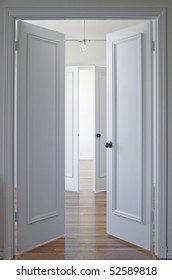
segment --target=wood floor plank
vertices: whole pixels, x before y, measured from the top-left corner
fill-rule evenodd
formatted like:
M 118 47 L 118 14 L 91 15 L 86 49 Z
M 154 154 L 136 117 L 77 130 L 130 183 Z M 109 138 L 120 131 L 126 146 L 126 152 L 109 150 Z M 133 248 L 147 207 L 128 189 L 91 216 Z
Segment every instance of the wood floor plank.
M 97 194 L 93 193 L 92 180 L 92 162 L 88 161 L 80 161 L 80 184 L 79 193 L 66 192 L 65 204 L 66 210 L 66 236 L 23 254 L 18 254 L 14 259 L 27 260 L 34 260 L 38 259 L 43 260 L 48 259 L 55 260 L 61 260 L 65 259 L 70 260 L 86 260 L 84 259 L 92 260 L 96 259 L 105 260 L 125 260 L 123 259 L 131 260 L 140 259 L 147 260 L 154 259 L 154 254 L 113 237 L 106 234 L 106 192 L 102 192 Z

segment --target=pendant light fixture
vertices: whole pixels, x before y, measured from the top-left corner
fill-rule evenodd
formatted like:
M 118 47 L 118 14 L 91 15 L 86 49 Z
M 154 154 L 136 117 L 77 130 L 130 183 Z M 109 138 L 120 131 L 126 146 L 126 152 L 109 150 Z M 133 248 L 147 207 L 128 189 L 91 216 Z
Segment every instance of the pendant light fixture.
M 81 47 L 82 51 L 86 51 L 86 40 L 83 39 L 82 44 L 82 49 Z
M 86 39 L 86 34 L 85 36 L 86 31 L 85 31 L 86 29 L 85 24 L 86 26 L 86 22 L 84 19 L 83 24 L 83 39 L 81 40 L 71 40 L 73 39 L 69 40 L 65 40 L 71 42 L 79 42 L 83 45 L 81 45 L 81 49 L 84 53 L 86 51 L 87 47 L 87 42 L 105 42 L 106 40 L 88 39 Z
M 84 36 L 82 42 L 82 49 L 81 47 L 82 51 L 86 51 L 86 45 L 85 32 L 85 19 L 84 22 Z

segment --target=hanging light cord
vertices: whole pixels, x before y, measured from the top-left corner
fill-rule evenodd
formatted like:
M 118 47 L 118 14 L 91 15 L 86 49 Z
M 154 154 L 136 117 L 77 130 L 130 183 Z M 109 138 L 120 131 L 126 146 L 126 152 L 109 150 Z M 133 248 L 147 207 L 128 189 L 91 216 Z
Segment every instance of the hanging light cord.
M 86 39 L 85 30 L 85 25 L 86 27 L 85 23 L 85 19 L 84 22 L 84 33 L 83 31 L 84 35 L 83 33 L 84 37 L 82 40 L 76 39 L 69 39 L 68 41 L 68 39 L 65 41 L 70 42 L 81 42 L 81 43 L 86 45 L 86 42 L 92 42 L 90 41 L 95 42 L 104 42 L 107 40 L 101 40 L 97 39 L 99 40 L 95 39 L 96 40 L 92 39 Z
M 84 22 L 84 36 L 83 40 L 85 40 L 85 19 Z

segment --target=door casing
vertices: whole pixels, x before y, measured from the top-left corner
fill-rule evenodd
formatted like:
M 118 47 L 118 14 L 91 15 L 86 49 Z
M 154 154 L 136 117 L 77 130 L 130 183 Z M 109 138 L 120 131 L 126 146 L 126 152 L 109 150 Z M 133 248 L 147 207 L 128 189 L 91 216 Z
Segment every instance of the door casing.
M 131 9 L 122 7 L 113 9 L 93 8 L 43 8 L 5 8 L 5 55 L 5 105 L 4 110 L 5 114 L 4 125 L 4 138 L 5 148 L 4 165 L 6 169 L 4 184 L 4 259 L 11 259 L 14 255 L 14 205 L 13 201 L 14 191 L 14 127 L 13 119 L 14 111 L 14 72 L 15 22 L 17 20 L 38 20 L 52 19 L 56 20 L 63 19 L 122 19 L 133 19 L 150 20 L 154 19 L 156 23 L 157 39 L 157 53 L 156 86 L 157 90 L 156 95 L 157 99 L 156 106 L 156 119 L 157 127 L 156 131 L 157 149 L 156 166 L 157 182 L 155 198 L 155 255 L 160 258 L 167 258 L 167 240 L 166 236 L 167 228 L 167 178 L 167 107 L 166 74 L 166 8 L 137 8 Z

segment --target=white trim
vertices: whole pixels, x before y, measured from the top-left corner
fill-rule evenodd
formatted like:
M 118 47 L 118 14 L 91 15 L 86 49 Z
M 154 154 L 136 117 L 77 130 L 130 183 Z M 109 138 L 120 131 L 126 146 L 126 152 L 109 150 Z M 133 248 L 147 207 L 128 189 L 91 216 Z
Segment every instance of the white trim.
M 0 259 L 1 261 L 4 257 L 4 253 L 2 248 L 0 248 Z
M 156 138 L 157 142 L 156 161 L 156 184 L 157 182 L 155 197 L 155 253 L 159 258 L 166 258 L 167 256 L 167 200 L 167 102 L 166 79 L 166 17 L 166 11 L 164 10 L 158 15 L 157 34 L 157 71 L 156 84 L 157 94 L 156 101 L 157 99 L 156 110 L 157 115 L 156 118 L 156 125 L 157 123 L 156 131 L 157 135 Z
M 7 247 L 9 248 L 5 248 L 4 251 L 3 255 L 3 259 L 7 260 L 13 258 L 13 254 L 14 256 L 13 252 L 13 248 L 11 247 Z
M 167 253 L 167 258 L 172 259 L 172 250 L 169 250 Z
M 167 137 L 167 122 L 166 79 L 166 9 L 158 8 L 119 8 L 113 7 L 115 8 L 7 8 L 5 11 L 5 56 L 5 102 L 4 106 L 5 116 L 4 125 L 5 155 L 4 164 L 6 172 L 5 177 L 4 200 L 5 198 L 5 213 L 4 217 L 5 221 L 5 230 L 4 234 L 5 238 L 4 243 L 4 248 L 11 248 L 11 255 L 6 256 L 9 259 L 13 257 L 13 187 L 14 183 L 13 168 L 13 93 L 14 55 L 13 51 L 14 47 L 14 27 L 15 19 L 77 19 L 87 18 L 88 19 L 150 19 L 157 19 L 157 28 L 158 38 L 157 45 L 158 49 L 157 54 L 157 61 L 159 65 L 157 69 L 157 100 L 157 134 L 159 141 L 157 141 L 157 174 L 156 211 L 156 235 L 155 250 L 157 257 L 166 258 L 166 208 L 167 204 L 166 200 L 167 176 L 167 143 L 166 145 Z
M 14 95 L 13 97 L 14 87 L 13 71 L 14 65 L 13 53 L 14 47 L 14 29 L 15 21 L 14 17 L 10 16 L 9 11 L 6 11 L 5 33 L 5 36 L 4 40 L 5 44 L 5 98 L 4 105 L 5 111 L 4 109 L 5 114 L 4 125 L 4 141 L 5 145 L 4 150 L 4 157 L 5 155 L 4 164 L 6 173 L 5 174 L 5 180 L 4 199 L 5 203 L 4 214 L 5 225 L 4 226 L 4 259 L 11 259 L 13 256 L 13 250 L 14 224 L 13 222 L 14 218 L 13 193 L 14 189 L 13 188 L 14 182 L 13 159 L 13 126 L 14 126 L 13 121 L 13 113 Z
M 142 196 L 143 188 L 143 148 L 142 150 L 143 142 L 143 87 L 142 60 L 143 56 L 142 51 L 142 34 L 133 35 L 125 38 L 114 40 L 112 43 L 112 61 L 117 61 L 117 47 L 122 44 L 127 43 L 131 41 L 136 41 L 138 50 L 138 66 L 137 64 L 138 72 L 138 78 L 139 82 L 138 89 L 138 103 L 139 125 L 139 131 L 138 135 L 139 147 L 138 157 L 139 159 L 138 174 L 139 178 L 138 195 L 138 203 L 139 207 L 137 216 L 133 214 L 118 210 L 117 207 L 118 203 L 117 202 L 117 166 L 117 154 L 114 149 L 114 165 L 112 168 L 116 173 L 113 177 L 113 181 L 112 185 L 114 185 L 114 190 L 115 195 L 112 196 L 112 207 L 113 207 L 112 211 L 114 215 L 122 216 L 123 217 L 142 223 L 143 217 L 143 206 L 142 208 L 143 200 Z M 117 113 L 117 106 L 116 102 L 117 98 L 117 91 L 116 84 L 118 84 L 117 80 L 117 76 L 116 63 L 112 66 L 113 68 L 113 75 L 115 81 L 113 85 L 114 99 L 113 103 L 114 103 L 112 117 L 114 120 L 115 126 L 112 141 L 116 146 L 117 140 L 117 132 L 116 134 L 118 118 Z

